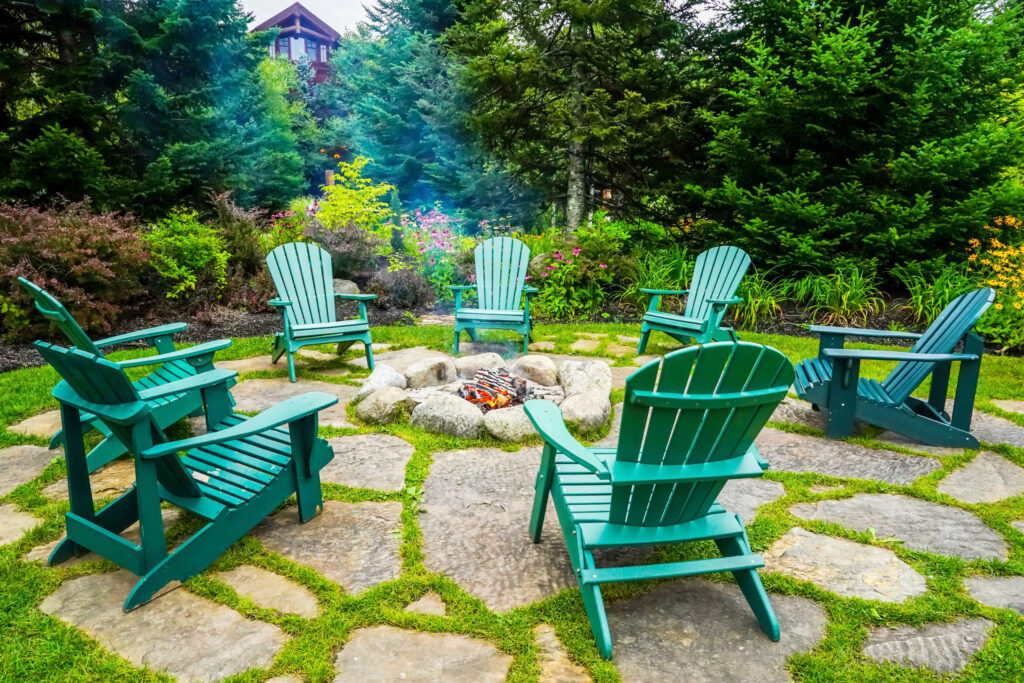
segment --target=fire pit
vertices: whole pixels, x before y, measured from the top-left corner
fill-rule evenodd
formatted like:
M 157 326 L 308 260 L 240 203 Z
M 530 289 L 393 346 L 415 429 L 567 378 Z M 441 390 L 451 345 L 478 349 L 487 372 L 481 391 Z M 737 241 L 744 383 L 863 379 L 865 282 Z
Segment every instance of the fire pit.
M 512 375 L 504 370 L 484 368 L 478 371 L 472 379 L 462 384 L 457 390 L 456 395 L 476 405 L 485 413 L 491 410 L 521 404 L 528 399 L 530 392 L 526 379 L 521 377 Z

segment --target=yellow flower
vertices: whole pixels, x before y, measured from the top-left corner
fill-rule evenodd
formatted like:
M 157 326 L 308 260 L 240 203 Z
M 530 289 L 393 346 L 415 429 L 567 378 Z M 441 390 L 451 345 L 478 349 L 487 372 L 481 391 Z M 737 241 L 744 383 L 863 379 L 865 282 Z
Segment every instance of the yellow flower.
M 980 242 L 981 241 L 976 238 L 971 238 L 968 243 L 971 247 L 975 247 L 980 246 Z
M 1001 310 L 1003 309 L 1003 305 L 1000 303 L 997 303 L 993 305 L 996 310 Z
M 1021 310 L 1022 306 L 1020 302 L 1019 301 L 1015 301 L 1013 304 L 1013 307 L 1018 310 Z

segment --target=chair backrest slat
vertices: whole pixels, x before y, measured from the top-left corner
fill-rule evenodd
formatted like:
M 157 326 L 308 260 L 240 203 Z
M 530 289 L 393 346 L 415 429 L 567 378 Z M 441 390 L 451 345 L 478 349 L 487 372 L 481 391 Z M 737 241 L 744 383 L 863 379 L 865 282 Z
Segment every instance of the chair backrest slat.
M 995 297 L 995 291 L 990 288 L 981 288 L 958 297 L 947 306 L 912 347 L 912 352 L 942 354 L 951 353 L 993 302 Z M 895 402 L 901 403 L 915 391 L 933 369 L 935 363 L 915 361 L 905 361 L 896 365 L 881 385 Z
M 19 277 L 18 281 L 26 292 L 31 296 L 38 311 L 46 318 L 54 323 L 68 339 L 73 346 L 84 351 L 103 357 L 102 353 L 63 305 L 50 294 L 27 279 Z
M 518 310 L 522 299 L 522 289 L 524 285 L 530 258 L 529 248 L 519 240 L 507 237 L 496 237 L 485 241 L 474 249 L 475 273 L 479 307 L 483 309 L 504 310 Z
M 777 350 L 756 344 L 724 342 L 686 348 L 644 366 L 627 380 L 620 437 L 615 461 L 659 465 L 671 473 L 673 467 L 714 462 L 743 455 L 749 447 L 793 381 L 793 367 L 786 357 Z M 694 482 L 682 480 L 659 484 L 613 484 L 609 522 L 642 526 L 657 526 L 681 523 L 704 515 L 728 479 Z
M 307 242 L 292 242 L 277 247 L 267 256 L 267 265 L 280 298 L 293 302 L 288 312 L 292 324 L 314 324 L 336 322 L 331 258 L 328 252 L 315 244 Z
M 733 246 L 719 246 L 704 251 L 697 258 L 689 289 L 684 317 L 703 320 L 710 316 L 711 306 L 709 299 L 721 300 L 733 297 L 750 264 L 750 257 L 743 250 Z

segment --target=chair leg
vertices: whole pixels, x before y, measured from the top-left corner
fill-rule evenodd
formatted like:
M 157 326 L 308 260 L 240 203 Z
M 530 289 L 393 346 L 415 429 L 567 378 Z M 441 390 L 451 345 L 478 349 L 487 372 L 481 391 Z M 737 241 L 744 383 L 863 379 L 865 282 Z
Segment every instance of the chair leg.
M 650 335 L 651 331 L 650 329 L 644 328 L 641 333 L 640 341 L 638 347 L 637 354 L 640 355 L 644 353 L 646 349 Z
M 272 364 L 275 364 L 287 350 L 287 345 L 282 334 L 277 334 L 274 339 L 271 356 Z
M 540 543 L 543 525 L 548 501 L 551 489 L 554 470 L 553 466 L 555 454 L 555 449 L 550 445 L 546 444 L 542 455 L 542 459 L 535 484 L 535 496 L 530 525 L 530 535 L 533 543 Z
M 294 362 L 294 356 L 293 352 L 289 350 L 286 354 L 289 374 L 290 381 L 293 383 L 297 381 L 296 376 Z
M 372 347 L 372 343 L 368 341 L 363 343 L 364 345 L 367 362 L 368 369 L 372 371 L 374 370 L 374 361 Z
M 296 492 L 300 522 L 305 523 L 310 521 L 320 514 L 323 509 L 322 491 L 318 471 L 313 471 L 311 475 L 307 476 L 297 473 L 296 482 Z
M 764 632 L 768 635 L 771 640 L 777 642 L 780 638 L 780 627 L 772 605 L 763 587 L 760 577 L 755 569 L 749 569 L 732 572 L 742 592 Z M 751 552 L 745 536 L 741 538 L 733 537 L 715 539 L 716 543 L 723 556 L 732 556 L 749 555 Z
M 100 468 L 124 454 L 128 450 L 120 440 L 115 436 L 112 435 L 105 438 L 94 448 L 87 455 L 87 465 L 90 473 L 94 472 Z M 199 414 L 203 414 L 201 408 Z
M 585 609 L 600 655 L 609 661 L 612 657 L 612 643 L 609 626 L 600 588 L 598 584 L 581 584 L 580 588 Z
M 523 335 L 523 354 L 526 355 L 529 353 L 529 349 L 530 337 L 528 333 Z
M 454 332 L 453 347 L 453 354 L 456 355 L 459 353 L 459 344 L 460 330 L 456 327 Z

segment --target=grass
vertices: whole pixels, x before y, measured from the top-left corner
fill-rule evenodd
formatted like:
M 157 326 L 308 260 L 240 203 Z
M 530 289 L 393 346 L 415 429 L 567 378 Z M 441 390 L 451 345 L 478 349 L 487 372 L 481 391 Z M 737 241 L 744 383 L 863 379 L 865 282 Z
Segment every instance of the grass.
M 984 606 L 971 599 L 962 586 L 966 575 L 1024 575 L 1024 536 L 1009 525 L 1024 517 L 1024 495 L 994 504 L 966 505 L 936 491 L 939 480 L 975 457 L 970 453 L 939 458 L 942 469 L 907 486 L 823 476 L 769 471 L 766 476 L 786 487 L 784 497 L 761 507 L 748 532 L 755 551 L 763 551 L 797 523 L 810 530 L 889 549 L 927 578 L 928 593 L 897 605 L 836 596 L 811 584 L 776 574 L 762 574 L 772 596 L 800 596 L 816 602 L 829 617 L 824 639 L 812 651 L 789 658 L 790 672 L 799 681 L 917 681 L 948 680 L 924 670 L 877 664 L 859 654 L 868 630 L 883 625 L 916 625 L 982 616 L 996 623 L 988 644 L 955 681 L 1017 681 L 1024 666 L 1024 617 Z M 291 638 L 269 669 L 251 670 L 228 680 L 234 683 L 261 681 L 289 673 L 309 681 L 330 681 L 337 651 L 359 627 L 381 624 L 426 631 L 461 633 L 490 642 L 513 657 L 510 681 L 533 681 L 540 673 L 531 628 L 541 622 L 551 623 L 571 656 L 598 681 L 620 681 L 614 666 L 598 657 L 577 591 L 568 589 L 546 600 L 506 613 L 495 613 L 451 580 L 426 570 L 419 522 L 419 502 L 434 452 L 498 443 L 429 435 L 405 422 L 381 428 L 322 428 L 325 437 L 382 431 L 404 438 L 416 448 L 406 470 L 405 490 L 389 493 L 324 484 L 324 497 L 338 502 L 393 501 L 403 504 L 401 539 L 402 571 L 400 577 L 353 597 L 313 572 L 265 549 L 252 537 L 237 543 L 207 571 L 185 583 L 185 590 L 234 608 L 248 618 L 275 624 Z M 39 612 L 38 604 L 65 580 L 115 568 L 106 561 L 50 569 L 18 559 L 34 547 L 61 536 L 67 503 L 42 498 L 41 489 L 64 476 L 64 463 L 57 459 L 36 479 L 19 487 L 1 500 L 40 517 L 40 524 L 19 541 L 0 548 L 0 680 L 161 681 L 168 677 L 128 665 L 77 630 Z M 794 504 L 866 493 L 896 493 L 972 511 L 1004 537 L 1010 547 L 1008 561 L 967 561 L 909 550 L 897 542 L 823 522 L 799 520 L 788 512 Z M 255 564 L 302 583 L 318 597 L 323 612 L 314 620 L 260 608 L 216 579 L 216 573 L 243 564 Z M 41 441 L 16 434 L 5 427 L 54 406 L 48 392 L 57 378 L 49 368 L 31 368 L 0 375 L 0 446 Z M 977 407 L 1024 425 L 1024 416 L 1001 411 L 990 402 L 994 399 L 1024 399 L 1024 359 L 989 357 L 983 363 Z M 585 355 L 601 355 L 608 344 L 630 344 L 639 332 L 635 325 L 537 326 L 535 339 L 554 342 L 554 353 L 569 353 L 577 332 L 604 334 L 597 349 Z M 402 347 L 420 344 L 447 351 L 452 331 L 443 327 L 375 328 L 375 341 Z M 795 361 L 816 354 L 816 339 L 750 333 L 744 339 L 776 346 Z M 446 617 L 411 614 L 403 608 L 430 590 L 437 591 L 449 606 Z M 218 359 L 227 360 L 268 353 L 269 338 L 239 339 Z M 658 548 L 651 561 L 675 560 L 715 554 L 707 544 Z M 605 594 L 609 602 L 650 590 L 651 582 L 608 585 Z M 190 534 L 199 522 L 183 513 L 168 535 L 172 542 Z M 1024 451 L 1002 444 L 983 445 L 1024 466 Z M 344 359 L 308 363 L 299 369 L 300 376 L 344 364 Z M 888 365 L 868 362 L 862 368 L 868 376 L 883 377 Z M 349 384 L 361 372 L 352 365 L 352 375 L 316 379 Z M 840 485 L 844 488 L 817 495 L 809 488 L 817 484 Z M 778 428 L 820 435 L 807 427 L 779 423 Z M 875 449 L 884 447 L 867 436 L 854 441 Z M 248 373 L 242 377 L 285 376 L 284 372 Z M 144 350 L 114 353 L 115 358 L 139 356 Z M 618 366 L 633 366 L 633 355 L 615 361 Z M 671 348 L 654 344 L 652 354 Z M 613 393 L 613 400 L 622 401 L 622 390 Z M 732 580 L 715 574 L 712 580 Z

